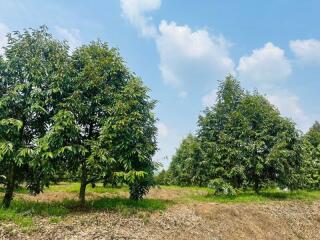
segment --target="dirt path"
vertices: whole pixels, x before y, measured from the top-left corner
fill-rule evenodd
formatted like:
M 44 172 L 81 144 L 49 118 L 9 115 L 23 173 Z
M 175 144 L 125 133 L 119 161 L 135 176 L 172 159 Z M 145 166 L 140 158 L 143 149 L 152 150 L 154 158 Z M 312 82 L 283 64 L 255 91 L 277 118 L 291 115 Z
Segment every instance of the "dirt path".
M 320 200 L 309 204 L 304 202 L 292 201 L 286 202 L 272 202 L 264 204 L 229 204 L 207 203 L 179 204 L 173 206 L 163 212 L 151 213 L 141 213 L 134 216 L 125 217 L 118 213 L 105 212 L 80 214 L 76 214 L 70 215 L 58 224 L 48 223 L 48 219 L 44 218 L 37 219 L 38 226 L 38 230 L 34 232 L 27 234 L 18 231 L 12 232 L 12 225 L 8 224 L 0 223 L 0 239 L 43 239 L 47 240 L 56 239 L 79 239 L 83 240 L 92 239 L 153 239 L 157 240 L 174 239 L 188 240 L 195 239 L 221 240 L 260 239 L 280 240 L 287 239 L 306 239 L 315 240 L 320 239 L 319 228 L 320 230 Z

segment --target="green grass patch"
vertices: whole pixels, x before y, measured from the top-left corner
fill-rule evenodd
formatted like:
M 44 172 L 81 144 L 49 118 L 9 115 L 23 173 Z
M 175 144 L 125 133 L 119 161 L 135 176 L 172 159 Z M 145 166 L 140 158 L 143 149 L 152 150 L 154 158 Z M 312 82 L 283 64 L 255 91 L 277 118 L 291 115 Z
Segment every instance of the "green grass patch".
M 29 231 L 35 229 L 34 216 L 54 217 L 63 217 L 71 211 L 66 207 L 66 203 L 64 201 L 60 202 L 54 202 L 50 203 L 40 202 L 27 201 L 18 199 L 14 199 L 11 204 L 10 208 L 6 209 L 0 205 L 0 221 L 12 222 L 18 225 L 21 229 L 25 231 Z
M 45 192 L 63 192 L 74 193 L 78 193 L 80 188 L 80 183 L 72 182 L 63 182 L 58 184 L 50 186 L 50 187 L 45 189 Z M 108 186 L 104 187 L 102 183 L 98 183 L 94 188 L 90 185 L 87 185 L 86 192 L 89 193 L 108 193 L 117 194 L 123 192 L 127 192 L 129 187 L 125 186 L 119 187 L 114 187 Z
M 34 228 L 35 226 L 32 217 L 28 216 L 24 216 L 23 214 L 19 213 L 18 213 L 13 209 L 5 209 L 1 207 L 0 208 L 0 221 L 8 222 L 12 222 L 18 225 L 23 231 L 27 231 Z
M 223 196 L 225 195 L 216 196 L 212 194 L 202 195 L 194 195 L 190 197 L 197 201 L 211 202 L 232 203 L 251 203 L 249 202 L 258 203 L 272 201 L 283 201 L 296 200 L 310 202 L 320 199 L 320 191 L 310 191 L 302 190 L 290 192 L 278 190 L 266 190 L 258 194 L 251 191 L 240 192 L 235 196 Z
M 165 210 L 172 202 L 164 200 L 152 199 L 145 199 L 138 201 L 122 198 L 101 198 L 99 199 L 87 201 L 85 205 L 81 206 L 79 202 L 75 200 L 66 200 L 54 202 L 41 202 L 27 201 L 19 199 L 14 199 L 11 204 L 10 208 L 6 209 L 0 206 L 0 221 L 5 221 L 12 222 L 20 226 L 22 230 L 28 231 L 35 228 L 34 216 L 48 217 L 50 223 L 55 224 L 61 221 L 66 215 L 74 213 L 109 211 L 118 212 L 126 216 L 143 212 L 151 212 Z
M 49 220 L 50 223 L 55 224 L 59 223 L 62 219 L 62 217 L 58 216 L 52 216 L 54 217 L 50 217 Z
M 29 193 L 29 190 L 21 186 L 20 186 L 16 188 L 15 191 L 17 193 Z M 5 189 L 3 185 L 0 185 L 0 193 L 5 193 Z
M 199 191 L 199 190 L 203 191 L 207 191 L 210 189 L 206 187 L 190 186 L 184 186 L 168 185 L 161 185 L 160 188 L 162 189 L 171 190 L 175 190 L 179 191 L 180 190 L 184 190 Z

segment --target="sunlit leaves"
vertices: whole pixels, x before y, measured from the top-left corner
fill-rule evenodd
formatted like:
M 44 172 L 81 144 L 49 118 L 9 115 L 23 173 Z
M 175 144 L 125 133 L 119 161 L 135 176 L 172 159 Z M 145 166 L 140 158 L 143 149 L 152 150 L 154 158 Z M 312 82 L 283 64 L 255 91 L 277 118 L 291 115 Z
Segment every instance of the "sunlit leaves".
M 29 29 L 21 32 L 17 31 L 8 35 L 8 44 L 4 52 L 5 57 L 0 59 L 0 137 L 1 147 L 0 151 L 1 159 L 0 174 L 6 176 L 6 182 L 7 186 L 13 187 L 24 180 L 34 187 L 32 191 L 39 192 L 43 185 L 40 181 L 44 180 L 45 174 L 41 173 L 41 166 L 50 167 L 39 155 L 39 147 L 40 139 L 44 136 L 52 122 L 52 118 L 58 102 L 60 102 L 63 96 L 54 93 L 56 88 L 61 88 L 68 75 L 68 50 L 65 44 L 54 39 L 47 31 L 46 27 L 41 27 L 38 29 Z M 51 154 L 48 152 L 46 158 L 52 158 Z
M 262 187 L 266 187 L 271 184 L 275 184 L 279 187 L 288 187 L 292 189 L 299 187 L 301 180 L 301 169 L 304 161 L 301 149 L 301 136 L 291 121 L 282 117 L 277 109 L 269 103 L 267 99 L 256 91 L 252 93 L 246 92 L 240 87 L 240 83 L 230 75 L 219 84 L 217 103 L 212 107 L 206 109 L 203 115 L 199 117 L 199 129 L 196 137 L 188 136 L 182 143 L 176 153 L 170 166 L 168 173 L 174 183 L 182 185 L 202 185 L 212 183 L 218 192 L 226 186 L 234 188 L 252 188 L 258 192 Z

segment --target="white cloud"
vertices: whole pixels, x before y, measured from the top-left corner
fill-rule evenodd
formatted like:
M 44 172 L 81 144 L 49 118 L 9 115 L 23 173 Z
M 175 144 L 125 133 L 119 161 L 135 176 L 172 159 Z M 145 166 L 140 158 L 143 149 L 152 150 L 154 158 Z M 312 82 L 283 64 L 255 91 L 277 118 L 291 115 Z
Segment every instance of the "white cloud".
M 153 11 L 159 9 L 161 5 L 161 0 L 121 0 L 121 5 L 123 16 L 127 18 L 130 22 L 133 25 L 137 28 L 138 28 L 142 35 L 142 36 L 149 37 L 155 37 L 157 34 L 157 30 L 153 23 L 152 24 L 152 19 L 151 17 L 146 15 L 147 12 Z
M 187 25 L 178 25 L 174 22 L 170 22 L 162 21 L 157 29 L 148 13 L 155 10 L 159 9 L 161 5 L 161 0 L 121 0 L 122 13 L 140 32 L 145 37 L 151 37 L 156 43 L 157 49 L 160 56 L 160 62 L 159 66 L 164 82 L 179 89 L 179 97 L 184 98 L 187 96 L 188 89 L 194 89 L 194 85 L 200 85 L 206 87 L 205 83 L 223 79 L 227 73 L 234 73 L 234 64 L 229 55 L 230 44 L 225 40 L 223 36 L 217 36 L 210 34 L 207 30 L 203 29 L 194 31 Z
M 156 40 L 157 47 L 160 57 L 160 64 L 159 66 L 164 82 L 171 85 L 184 90 L 185 86 L 190 86 L 193 84 L 200 85 L 207 81 L 214 81 L 225 77 L 226 74 L 233 73 L 234 64 L 229 55 L 230 44 L 221 36 L 210 35 L 208 31 L 204 29 L 202 29 L 193 32 L 188 25 L 180 26 L 173 22 L 162 21 L 159 27 L 159 34 Z
M 178 96 L 182 99 L 184 99 L 188 96 L 188 92 L 186 91 L 180 91 Z
M 167 137 L 169 133 L 168 127 L 163 123 L 162 122 L 158 122 L 156 125 L 156 126 L 158 130 L 158 137 Z
M 209 107 L 213 106 L 216 102 L 217 98 L 217 89 L 213 89 L 211 92 L 206 95 L 202 97 L 202 105 L 205 107 Z
M 282 115 L 287 117 L 293 120 L 302 131 L 306 131 L 310 125 L 310 120 L 301 107 L 299 102 L 299 98 L 295 95 L 286 90 L 281 90 L 283 91 L 278 91 L 271 94 L 267 96 L 267 97 L 271 103 L 277 107 Z
M 4 52 L 3 46 L 4 48 L 7 44 L 7 38 L 6 36 L 9 31 L 9 30 L 8 26 L 2 23 L 0 23 L 0 54 L 1 56 Z
M 80 30 L 75 28 L 69 29 L 57 26 L 56 25 L 55 29 L 58 34 L 62 39 L 67 41 L 70 47 L 70 50 L 71 52 L 81 45 L 81 43 Z
M 293 52 L 298 59 L 302 62 L 306 64 L 320 64 L 320 41 L 315 39 L 309 39 L 307 40 L 298 40 L 290 41 L 290 47 Z
M 270 41 L 264 45 L 263 48 L 253 50 L 252 54 L 249 56 L 244 56 L 240 58 L 238 67 L 237 68 L 239 75 L 240 80 L 247 80 L 252 81 L 258 83 L 262 85 L 267 85 L 280 82 L 286 80 L 292 71 L 290 63 L 286 57 L 284 51 L 280 48 L 274 45 Z

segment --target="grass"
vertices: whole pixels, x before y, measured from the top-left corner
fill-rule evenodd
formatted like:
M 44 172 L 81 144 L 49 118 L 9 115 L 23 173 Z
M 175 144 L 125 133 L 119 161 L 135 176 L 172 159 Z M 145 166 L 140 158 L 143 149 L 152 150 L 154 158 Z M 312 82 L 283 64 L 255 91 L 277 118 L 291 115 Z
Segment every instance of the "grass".
M 22 188 L 17 189 L 20 195 L 14 199 L 9 209 L 5 209 L 0 206 L 0 221 L 12 222 L 18 225 L 22 230 L 27 231 L 36 229 L 35 217 L 43 217 L 48 218 L 48 222 L 52 224 L 56 224 L 63 220 L 65 216 L 75 213 L 85 213 L 105 211 L 111 211 L 120 213 L 126 216 L 132 214 L 136 214 L 144 219 L 144 221 L 148 221 L 150 213 L 157 211 L 163 211 L 169 206 L 176 203 L 213 202 L 226 203 L 230 204 L 235 203 L 262 203 L 270 201 L 285 201 L 296 200 L 310 202 L 316 200 L 320 200 L 320 191 L 306 191 L 304 190 L 292 192 L 287 192 L 275 189 L 264 190 L 258 195 L 251 191 L 247 191 L 239 192 L 237 196 L 214 196 L 212 190 L 204 187 L 189 187 L 167 186 L 161 186 L 161 189 L 168 191 L 172 194 L 178 193 L 172 200 L 154 199 L 145 199 L 141 201 L 133 201 L 123 197 L 128 190 L 127 186 L 112 188 L 108 186 L 104 188 L 100 183 L 94 188 L 87 186 L 87 193 L 96 193 L 93 199 L 86 202 L 85 206 L 80 206 L 78 201 L 74 200 L 68 200 L 41 202 L 23 200 L 23 195 L 28 192 Z M 47 192 L 64 192 L 77 194 L 79 190 L 79 183 L 60 183 L 44 190 Z M 3 194 L 3 189 L 0 188 L 0 198 Z M 104 195 L 104 193 L 112 193 L 112 196 L 108 195 Z
M 18 225 L 23 231 L 27 231 L 32 229 L 35 227 L 34 223 L 33 218 L 29 216 L 25 216 L 22 214 L 17 213 L 14 209 L 6 209 L 0 208 L 0 221 L 12 222 Z
M 74 193 L 78 193 L 80 188 L 80 183 L 71 182 L 63 182 L 58 184 L 50 186 L 50 187 L 45 189 L 45 191 L 50 192 L 63 192 Z M 117 187 L 112 187 L 108 186 L 104 187 L 101 183 L 98 183 L 94 188 L 90 185 L 87 186 L 86 191 L 88 193 L 106 193 L 117 194 L 122 192 L 126 192 L 128 191 L 128 187 L 127 186 Z
M 77 200 L 66 200 L 50 202 L 42 202 L 28 201 L 17 198 L 13 200 L 9 209 L 6 209 L 0 206 L 0 221 L 12 222 L 18 225 L 22 230 L 27 231 L 35 229 L 36 225 L 34 219 L 37 216 L 48 217 L 50 223 L 55 224 L 61 221 L 66 215 L 74 213 L 83 213 L 105 211 L 117 212 L 126 216 L 143 212 L 151 212 L 165 210 L 168 205 L 172 203 L 171 201 L 154 199 L 144 199 L 140 201 L 135 201 L 125 198 L 116 197 L 114 198 L 109 198 L 104 197 L 87 201 L 85 206 L 81 206 Z
M 34 220 L 34 216 L 55 217 L 60 217 L 64 216 L 69 213 L 69 209 L 64 205 L 64 202 L 56 202 L 50 203 L 27 201 L 19 199 L 16 199 L 12 201 L 10 208 L 6 209 L 0 206 L 0 221 L 12 222 L 18 225 L 21 229 L 25 231 L 29 231 L 35 229 L 36 227 Z
M 206 195 L 194 195 L 190 197 L 197 201 L 211 202 L 230 203 L 251 203 L 249 202 L 258 203 L 262 203 L 270 201 L 282 201 L 297 200 L 301 201 L 310 202 L 320 199 L 320 191 L 310 191 L 302 190 L 291 192 L 287 192 L 279 190 L 274 189 L 270 189 L 261 192 L 259 195 L 251 191 L 246 191 L 238 193 L 236 196 L 215 196 L 211 193 Z

